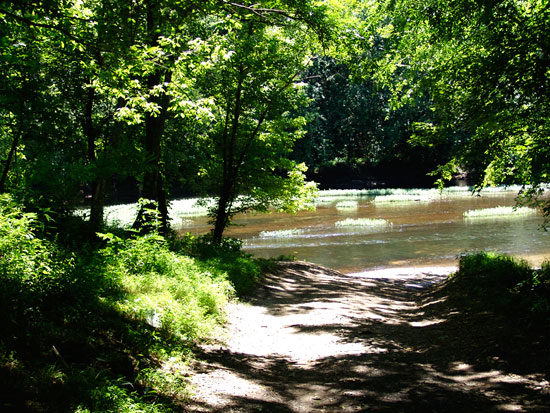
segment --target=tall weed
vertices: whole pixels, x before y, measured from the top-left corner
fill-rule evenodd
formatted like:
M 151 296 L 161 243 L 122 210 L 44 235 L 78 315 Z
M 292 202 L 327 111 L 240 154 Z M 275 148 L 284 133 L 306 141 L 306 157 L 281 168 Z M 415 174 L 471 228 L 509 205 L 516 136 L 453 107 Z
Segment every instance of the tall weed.
M 105 260 L 107 273 L 118 280 L 125 294 L 123 298 L 114 300 L 113 306 L 127 316 L 140 320 L 171 335 L 187 341 L 208 336 L 219 326 L 223 318 L 223 308 L 234 291 L 225 273 L 217 270 L 207 271 L 191 257 L 182 256 L 170 250 L 166 241 L 155 233 L 126 240 L 123 240 L 111 234 L 102 235 L 109 242 L 101 252 Z
M 30 334 L 33 326 L 45 321 L 45 313 L 58 313 L 59 307 L 57 303 L 72 295 L 72 286 L 74 282 L 76 263 L 75 255 L 62 250 L 52 243 L 38 237 L 35 230 L 40 226 L 34 214 L 25 213 L 7 196 L 1 196 L 0 204 L 0 308 L 7 317 L 3 326 L 5 332 L 13 330 Z M 5 337 L 15 337 L 6 333 Z
M 263 270 L 269 267 L 270 263 L 266 261 L 254 260 L 251 255 L 242 251 L 242 241 L 234 238 L 224 238 L 221 244 L 214 243 L 210 235 L 198 237 L 188 235 L 182 239 L 174 240 L 173 248 L 184 253 L 197 258 L 206 272 L 223 272 L 227 274 L 228 279 L 234 287 L 237 295 L 245 295 L 259 278 Z

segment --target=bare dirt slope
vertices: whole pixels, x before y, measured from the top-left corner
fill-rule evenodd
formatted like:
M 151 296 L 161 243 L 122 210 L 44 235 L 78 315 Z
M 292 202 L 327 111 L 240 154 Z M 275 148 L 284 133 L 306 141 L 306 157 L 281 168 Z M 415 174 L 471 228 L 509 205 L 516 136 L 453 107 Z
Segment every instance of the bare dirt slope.
M 534 341 L 538 338 L 525 335 L 521 326 L 490 314 L 471 314 L 446 304 L 446 298 L 433 285 L 441 282 L 449 270 L 405 269 L 348 276 L 307 262 L 280 263 L 277 270 L 267 276 L 246 302 L 235 304 L 230 308 L 228 334 L 223 343 L 202 347 L 192 380 L 196 395 L 187 407 L 190 412 L 336 412 L 377 411 L 400 412 L 550 411 L 550 385 L 548 381 L 548 351 Z

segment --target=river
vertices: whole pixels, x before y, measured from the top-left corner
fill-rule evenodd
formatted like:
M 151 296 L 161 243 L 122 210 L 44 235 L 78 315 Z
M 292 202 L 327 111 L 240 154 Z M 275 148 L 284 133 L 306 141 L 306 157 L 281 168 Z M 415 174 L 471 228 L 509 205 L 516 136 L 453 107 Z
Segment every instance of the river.
M 457 257 L 464 253 L 483 250 L 500 252 L 525 258 L 533 265 L 539 265 L 546 258 L 550 259 L 550 233 L 540 229 L 542 218 L 539 214 L 510 218 L 489 218 L 465 219 L 462 214 L 467 210 L 514 205 L 515 194 L 510 193 L 452 198 L 439 198 L 429 201 L 383 203 L 373 203 L 370 197 L 357 199 L 356 207 L 346 208 L 337 207 L 343 200 L 336 200 L 318 205 L 315 211 L 303 211 L 293 215 L 279 213 L 265 214 L 243 214 L 236 217 L 226 235 L 242 239 L 246 251 L 258 257 L 266 258 L 284 255 L 330 267 L 345 272 L 354 272 L 396 266 L 448 266 L 457 264 Z M 336 227 L 335 222 L 347 219 L 367 218 L 387 220 L 388 225 L 380 227 Z M 195 218 L 187 221 L 182 231 L 197 234 L 205 233 L 208 229 L 207 218 Z M 275 231 L 288 231 L 278 236 Z

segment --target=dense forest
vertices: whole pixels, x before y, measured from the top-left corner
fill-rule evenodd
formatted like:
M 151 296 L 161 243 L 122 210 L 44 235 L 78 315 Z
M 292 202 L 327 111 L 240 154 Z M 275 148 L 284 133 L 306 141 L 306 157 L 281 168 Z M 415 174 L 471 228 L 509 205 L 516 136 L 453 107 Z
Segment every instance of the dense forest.
M 104 203 L 143 199 L 154 201 L 166 228 L 168 200 L 180 195 L 215 196 L 215 233 L 218 240 L 234 212 L 275 206 L 291 210 L 300 206 L 298 199 L 312 195 L 306 181 L 314 179 L 323 187 L 426 186 L 441 178 L 441 184 L 459 176 L 478 186 L 511 182 L 529 186 L 529 195 L 536 195 L 540 185 L 548 181 L 548 6 L 543 2 L 430 2 L 420 5 L 413 2 L 267 2 L 261 5 L 233 2 L 182 2 L 160 1 L 122 3 L 108 2 L 2 1 L 1 191 L 10 193 L 30 208 L 45 208 L 62 214 L 83 203 L 89 203 L 91 231 L 101 229 Z
M 550 215 L 546 186 L 550 177 L 550 4 L 544 0 L 441 1 L 391 0 L 262 0 L 251 2 L 220 0 L 189 1 L 179 0 L 0 0 L 0 265 L 2 288 L 0 308 L 7 316 L 0 341 L 3 391 L 13 392 L 4 407 L 59 411 L 68 409 L 88 411 L 165 403 L 175 383 L 154 369 L 155 361 L 185 357 L 174 342 L 192 342 L 208 335 L 223 320 L 221 308 L 228 297 L 245 290 L 269 263 L 253 260 L 240 251 L 239 242 L 222 237 L 234 214 L 249 210 L 294 212 L 307 206 L 318 189 L 443 186 L 461 181 L 478 189 L 491 185 L 518 184 L 524 188 L 517 202 L 533 205 Z M 169 227 L 168 202 L 186 196 L 211 197 L 212 235 L 201 239 L 176 238 Z M 139 200 L 141 206 L 131 231 L 104 226 L 105 205 Z M 81 207 L 88 209 L 84 216 L 72 214 Z M 161 304 L 167 309 L 161 316 L 154 311 Z M 167 328 L 158 330 L 157 315 Z M 67 397 L 67 388 L 75 388 L 74 397 Z

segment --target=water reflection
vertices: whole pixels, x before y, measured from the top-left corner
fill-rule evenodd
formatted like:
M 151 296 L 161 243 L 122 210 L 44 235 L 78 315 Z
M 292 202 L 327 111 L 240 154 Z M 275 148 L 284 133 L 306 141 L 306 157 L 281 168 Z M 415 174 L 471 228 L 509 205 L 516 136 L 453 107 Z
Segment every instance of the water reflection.
M 239 216 L 234 222 L 240 226 L 230 228 L 226 235 L 243 239 L 245 249 L 256 256 L 265 258 L 283 255 L 292 255 L 298 258 L 347 272 L 354 272 L 376 267 L 399 265 L 455 265 L 457 256 L 466 252 L 481 250 L 494 250 L 527 258 L 533 265 L 539 265 L 545 257 L 550 258 L 549 234 L 539 229 L 542 219 L 539 215 L 510 219 L 463 220 L 462 215 L 467 209 L 487 208 L 498 206 L 510 206 L 514 204 L 514 194 L 504 194 L 460 199 L 445 199 L 429 202 L 376 205 L 363 198 L 354 209 L 336 209 L 336 202 L 318 207 L 316 211 L 304 211 L 295 215 L 281 214 L 248 214 Z M 335 227 L 335 222 L 347 218 L 367 218 L 386 219 L 392 226 L 368 228 L 352 227 L 347 228 Z M 192 225 L 188 225 L 183 231 L 199 234 L 208 231 L 207 219 L 195 219 Z M 260 231 L 292 230 L 301 229 L 296 233 L 290 233 L 283 237 L 260 237 Z

